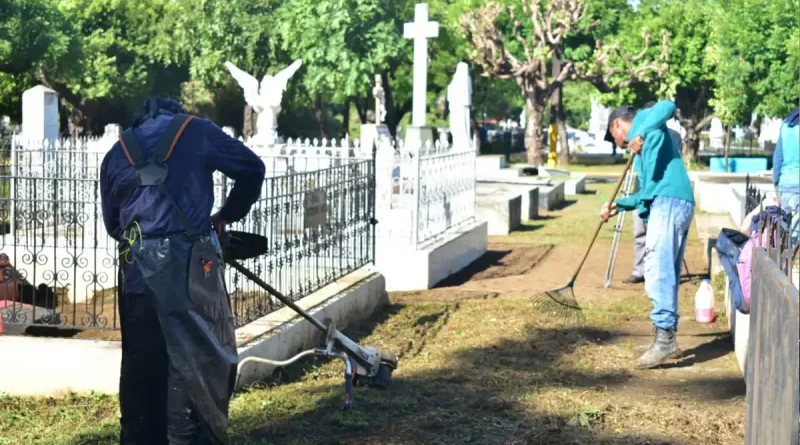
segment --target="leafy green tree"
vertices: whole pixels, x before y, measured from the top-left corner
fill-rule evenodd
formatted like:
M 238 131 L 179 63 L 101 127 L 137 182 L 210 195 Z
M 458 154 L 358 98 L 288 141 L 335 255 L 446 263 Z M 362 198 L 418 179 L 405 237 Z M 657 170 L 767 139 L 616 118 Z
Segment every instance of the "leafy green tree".
M 748 120 L 752 111 L 764 116 L 783 117 L 796 107 L 798 100 L 797 82 L 798 74 L 798 56 L 800 35 L 796 2 L 789 0 L 738 0 L 724 1 L 718 0 L 713 9 L 715 17 L 713 34 L 716 92 L 713 103 L 724 122 L 733 124 Z
M 324 104 L 326 100 L 347 104 L 345 114 L 346 120 L 349 116 L 350 103 L 361 100 L 362 109 L 374 84 L 374 75 L 383 71 L 394 62 L 407 59 L 408 46 L 398 31 L 407 2 L 391 2 L 383 0 L 291 0 L 284 2 L 280 10 L 279 30 L 281 38 L 281 48 L 293 58 L 303 59 L 305 68 L 301 81 L 314 98 L 314 107 L 321 134 L 325 137 L 330 137 L 326 124 Z
M 556 103 L 556 110 L 562 109 L 560 96 L 555 98 L 566 81 L 576 78 L 587 80 L 599 88 L 612 91 L 637 83 L 648 82 L 652 76 L 662 76 L 667 66 L 663 63 L 668 57 L 668 39 L 664 37 L 661 55 L 654 61 L 646 57 L 649 46 L 649 34 L 645 38 L 645 50 L 634 57 L 625 52 L 618 43 L 605 45 L 599 40 L 589 55 L 579 52 L 569 52 L 567 40 L 570 35 L 588 35 L 599 23 L 591 20 L 587 0 L 517 1 L 508 0 L 504 3 L 491 3 L 465 13 L 462 17 L 463 30 L 474 47 L 470 57 L 495 77 L 516 80 L 525 99 L 528 118 L 525 140 L 528 162 L 533 165 L 541 165 L 543 148 L 542 123 L 545 107 L 548 102 Z
M 663 82 L 651 84 L 646 88 L 631 89 L 618 98 L 627 100 L 640 107 L 648 100 L 664 97 L 673 97 L 678 109 L 677 118 L 686 131 L 683 145 L 685 158 L 696 156 L 699 148 L 700 134 L 714 116 L 710 101 L 713 97 L 715 88 L 714 75 L 715 60 L 710 51 L 713 49 L 711 39 L 712 24 L 716 19 L 713 0 L 642 0 L 635 16 L 622 30 L 624 44 L 631 46 L 636 44 L 629 38 L 637 29 L 664 30 L 670 34 L 670 67 Z
M 36 72 L 60 64 L 63 71 L 75 72 L 70 69 L 76 65 L 71 60 L 77 53 L 76 40 L 68 20 L 58 8 L 58 2 L 54 0 L 0 0 L 0 114 L 6 114 L 16 121 L 21 120 L 21 93 L 36 84 Z
M 228 61 L 259 79 L 266 74 L 273 74 L 292 62 L 288 55 L 280 49 L 280 37 L 277 29 L 280 0 L 178 0 L 167 3 L 153 47 L 155 55 L 167 64 L 188 67 L 193 86 L 184 88 L 184 100 L 194 112 L 203 111 L 222 125 L 230 125 L 240 128 L 245 136 L 251 136 L 254 132 L 255 117 L 251 108 L 245 104 L 241 91 L 223 64 Z M 297 94 L 295 82 L 291 82 L 286 96 Z

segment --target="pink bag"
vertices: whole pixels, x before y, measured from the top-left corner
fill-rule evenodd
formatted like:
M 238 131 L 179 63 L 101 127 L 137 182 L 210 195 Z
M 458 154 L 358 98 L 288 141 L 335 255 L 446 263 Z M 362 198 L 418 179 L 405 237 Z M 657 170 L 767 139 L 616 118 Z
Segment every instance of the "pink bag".
M 749 309 L 751 302 L 751 284 L 752 264 L 753 250 L 760 245 L 758 234 L 756 232 L 744 246 L 741 251 L 737 264 L 737 268 L 743 297 L 743 306 Z
M 743 297 L 743 305 L 748 308 L 751 306 L 751 282 L 753 253 L 754 249 L 763 247 L 767 245 L 769 241 L 770 234 L 775 235 L 775 228 L 770 226 L 768 230 L 756 231 L 753 232 L 749 241 L 744 246 L 741 251 L 737 264 L 737 268 Z

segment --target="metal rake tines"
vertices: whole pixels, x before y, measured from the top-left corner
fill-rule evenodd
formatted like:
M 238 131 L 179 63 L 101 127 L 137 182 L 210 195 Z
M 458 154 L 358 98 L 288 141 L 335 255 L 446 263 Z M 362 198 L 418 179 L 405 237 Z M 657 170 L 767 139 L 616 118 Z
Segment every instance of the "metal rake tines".
M 532 299 L 533 308 L 545 315 L 559 319 L 569 324 L 583 324 L 585 321 L 585 314 L 576 299 L 572 287 L 568 286 L 560 289 L 545 292 L 535 295 Z

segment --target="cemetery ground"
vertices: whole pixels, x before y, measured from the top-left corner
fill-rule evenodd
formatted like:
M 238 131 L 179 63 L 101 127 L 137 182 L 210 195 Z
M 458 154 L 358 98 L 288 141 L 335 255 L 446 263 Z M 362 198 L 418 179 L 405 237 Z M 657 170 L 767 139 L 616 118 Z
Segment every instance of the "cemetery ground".
M 576 285 L 576 294 L 587 312 L 585 327 L 565 326 L 536 314 L 531 307 L 530 295 L 564 285 L 569 280 L 597 220 L 597 211 L 614 185 L 604 181 L 587 184 L 588 192 L 509 236 L 490 239 L 490 251 L 480 263 L 433 290 L 390 294 L 390 305 L 365 323 L 347 330 L 362 343 L 387 348 L 401 356 L 392 386 L 384 392 L 357 388 L 354 395 L 355 411 L 339 410 L 344 395 L 341 362 L 319 363 L 312 361 L 285 370 L 276 380 L 236 395 L 231 407 L 231 431 L 235 444 L 469 444 L 741 444 L 744 431 L 745 391 L 723 315 L 712 325 L 701 325 L 693 322 L 693 297 L 705 268 L 700 241 L 694 232 L 686 254 L 690 273 L 681 288 L 681 319 L 679 343 L 684 352 L 683 358 L 655 370 L 636 371 L 632 366 L 653 335 L 648 317 L 650 304 L 641 286 L 626 286 L 619 282 L 631 271 L 631 227 L 628 219 L 616 269 L 616 279 L 610 290 L 602 287 L 613 231 L 607 225 Z M 58 398 L 0 397 L 0 444 L 45 444 L 78 445 L 118 443 L 117 397 L 68 395 Z

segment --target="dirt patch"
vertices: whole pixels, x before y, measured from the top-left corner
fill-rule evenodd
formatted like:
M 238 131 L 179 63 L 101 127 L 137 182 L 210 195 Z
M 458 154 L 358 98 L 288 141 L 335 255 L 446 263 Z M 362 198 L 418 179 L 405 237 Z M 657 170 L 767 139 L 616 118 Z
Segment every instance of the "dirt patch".
M 472 300 L 490 300 L 498 297 L 506 291 L 499 282 L 508 277 L 521 277 L 529 273 L 551 253 L 553 245 L 517 245 L 501 243 L 494 243 L 489 245 L 487 253 L 463 270 L 441 282 L 435 288 L 428 290 L 390 293 L 391 301 L 397 303 L 408 303 L 440 301 L 454 302 Z
M 553 249 L 553 245 L 521 245 L 492 243 L 484 255 L 464 269 L 439 283 L 436 287 L 450 287 L 459 286 L 471 281 L 479 281 L 526 274 L 544 259 Z

